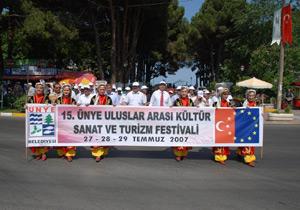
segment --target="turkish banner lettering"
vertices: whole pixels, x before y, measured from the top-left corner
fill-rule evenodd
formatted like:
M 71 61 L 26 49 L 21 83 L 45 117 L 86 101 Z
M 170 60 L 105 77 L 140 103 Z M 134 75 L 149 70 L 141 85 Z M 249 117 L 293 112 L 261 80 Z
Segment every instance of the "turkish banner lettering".
M 38 104 L 27 104 L 26 117 L 26 147 L 53 146 L 149 146 L 164 147 L 183 146 L 202 147 L 225 146 L 231 147 L 248 146 L 261 147 L 263 144 L 263 120 L 261 108 L 213 108 L 183 107 L 159 107 L 97 106 L 55 105 L 57 106 Z

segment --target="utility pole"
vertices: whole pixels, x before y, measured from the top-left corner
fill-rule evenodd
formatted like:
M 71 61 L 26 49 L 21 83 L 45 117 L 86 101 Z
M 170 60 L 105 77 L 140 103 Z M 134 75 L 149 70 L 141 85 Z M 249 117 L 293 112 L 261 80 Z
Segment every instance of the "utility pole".
M 283 81 L 284 65 L 284 54 L 285 56 L 284 50 L 285 52 L 284 44 L 281 39 L 280 50 L 280 60 L 279 77 L 278 84 L 277 101 L 277 110 L 279 110 L 281 109 L 282 97 L 282 85 Z M 285 0 L 282 0 L 282 7 L 286 6 L 285 5 Z M 283 34 L 282 33 L 282 28 L 281 31 L 281 38 Z

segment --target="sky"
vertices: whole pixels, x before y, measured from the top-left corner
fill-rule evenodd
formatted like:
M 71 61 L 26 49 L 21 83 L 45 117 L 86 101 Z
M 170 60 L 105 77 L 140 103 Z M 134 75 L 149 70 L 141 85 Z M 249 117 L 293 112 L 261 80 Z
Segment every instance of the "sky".
M 196 12 L 198 12 L 202 4 L 203 4 L 204 0 L 179 0 L 179 4 L 185 8 L 185 16 L 189 21 L 194 16 Z
M 190 68 L 185 67 L 178 70 L 175 75 L 171 75 L 167 74 L 166 77 L 160 76 L 156 78 L 152 79 L 150 83 L 153 85 L 158 84 L 159 82 L 163 80 L 169 83 L 171 83 L 177 85 L 195 85 L 196 81 L 195 71 L 194 73 Z M 185 17 L 190 21 L 193 16 L 194 16 L 196 12 L 198 12 L 204 0 L 179 0 L 179 4 L 185 8 Z
M 194 72 L 189 68 L 185 67 L 178 69 L 175 75 L 172 75 L 167 73 L 166 76 L 167 77 L 161 76 L 157 77 L 151 80 L 150 83 L 153 85 L 157 84 L 162 80 L 175 85 L 175 86 L 179 86 L 186 85 L 188 86 L 197 84 L 196 83 L 196 79 L 195 72 Z

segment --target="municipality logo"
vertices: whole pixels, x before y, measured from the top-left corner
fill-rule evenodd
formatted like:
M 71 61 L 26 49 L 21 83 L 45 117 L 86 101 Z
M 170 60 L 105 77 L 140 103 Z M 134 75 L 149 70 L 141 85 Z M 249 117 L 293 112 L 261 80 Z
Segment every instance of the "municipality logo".
M 29 114 L 30 136 L 35 137 L 50 136 L 54 136 L 55 132 L 54 118 L 54 114 L 52 113 L 40 113 L 38 114 L 34 113 Z
M 54 134 L 54 124 L 53 115 L 49 114 L 47 114 L 44 120 L 43 127 L 43 135 L 48 136 L 53 136 Z
M 42 124 L 42 123 L 43 117 L 42 119 L 42 114 L 38 114 L 30 113 L 29 118 L 30 125 L 35 125 Z

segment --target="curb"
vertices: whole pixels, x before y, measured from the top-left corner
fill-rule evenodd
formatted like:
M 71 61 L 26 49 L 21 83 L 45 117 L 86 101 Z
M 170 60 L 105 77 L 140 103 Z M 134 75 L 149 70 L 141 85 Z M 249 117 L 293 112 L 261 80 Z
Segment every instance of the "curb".
M 0 116 L 7 117 L 25 117 L 25 113 L 10 113 L 2 112 L 1 111 Z
M 269 121 L 267 120 L 263 122 L 265 123 L 263 124 L 268 125 L 300 125 L 300 121 L 299 120 L 287 121 Z

